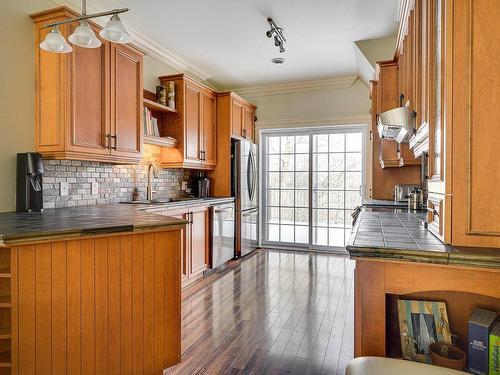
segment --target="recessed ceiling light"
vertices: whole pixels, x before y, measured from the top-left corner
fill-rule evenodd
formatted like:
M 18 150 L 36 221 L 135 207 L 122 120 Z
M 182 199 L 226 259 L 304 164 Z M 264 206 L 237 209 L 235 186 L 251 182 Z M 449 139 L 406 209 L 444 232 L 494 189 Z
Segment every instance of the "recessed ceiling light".
M 270 61 L 274 64 L 277 65 L 284 65 L 285 63 L 285 59 L 280 57 L 276 57 L 278 58 L 274 58 Z

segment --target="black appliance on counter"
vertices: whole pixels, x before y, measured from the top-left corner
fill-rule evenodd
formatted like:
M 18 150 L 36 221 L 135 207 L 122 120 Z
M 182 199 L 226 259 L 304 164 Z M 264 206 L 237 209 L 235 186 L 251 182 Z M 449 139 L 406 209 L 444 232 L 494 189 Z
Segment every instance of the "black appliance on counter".
M 211 179 L 200 172 L 200 173 L 195 179 L 194 193 L 196 197 L 205 198 L 210 197 L 210 191 Z
M 20 212 L 43 211 L 43 191 L 42 187 L 44 170 L 42 162 L 42 156 L 38 153 L 17 153 L 17 177 L 16 200 L 16 211 Z

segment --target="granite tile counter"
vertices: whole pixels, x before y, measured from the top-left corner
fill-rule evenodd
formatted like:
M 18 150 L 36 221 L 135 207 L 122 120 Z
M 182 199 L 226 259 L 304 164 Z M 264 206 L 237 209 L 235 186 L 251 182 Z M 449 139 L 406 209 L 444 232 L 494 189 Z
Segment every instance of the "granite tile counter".
M 172 218 L 142 211 L 131 205 L 118 204 L 102 205 L 86 206 L 51 209 L 47 209 L 42 212 L 26 213 L 9 212 L 0 214 L 0 245 L 6 245 L 27 241 L 46 240 L 54 238 L 77 238 L 95 234 L 101 234 L 121 232 L 129 232 L 169 226 L 183 225 L 187 221 L 179 219 Z
M 391 201 L 380 201 L 383 203 L 376 205 L 363 205 L 354 225 L 351 236 L 346 248 L 353 259 L 360 258 L 370 258 L 389 259 L 416 262 L 487 267 L 500 268 L 500 249 L 492 249 L 455 247 L 444 244 L 425 227 L 426 211 L 414 211 L 410 212 L 405 208 L 383 204 Z

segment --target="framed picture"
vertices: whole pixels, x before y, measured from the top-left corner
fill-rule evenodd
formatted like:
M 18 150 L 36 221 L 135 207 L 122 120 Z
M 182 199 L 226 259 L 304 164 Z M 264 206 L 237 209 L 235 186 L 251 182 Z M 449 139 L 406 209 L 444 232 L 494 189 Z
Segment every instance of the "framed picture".
M 440 342 L 448 344 L 452 344 L 448 317 L 445 302 L 398 300 L 398 313 L 402 352 L 403 358 L 414 361 L 426 363 L 431 363 L 429 352 L 429 345 L 435 342 Z

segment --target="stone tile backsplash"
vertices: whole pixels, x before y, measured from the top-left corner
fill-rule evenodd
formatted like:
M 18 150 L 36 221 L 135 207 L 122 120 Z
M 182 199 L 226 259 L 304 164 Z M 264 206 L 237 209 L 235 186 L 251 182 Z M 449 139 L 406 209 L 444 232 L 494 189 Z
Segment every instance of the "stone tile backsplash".
M 139 199 L 146 199 L 147 175 L 148 162 L 143 162 L 139 165 L 117 165 L 95 162 L 59 160 L 44 160 L 45 173 L 43 178 L 44 198 L 44 208 L 50 208 L 115 203 L 122 201 L 131 200 L 135 187 L 139 194 Z M 187 181 L 190 186 L 193 171 L 181 169 L 158 169 L 158 178 L 153 179 L 153 188 L 156 192 L 154 198 L 177 198 L 185 195 L 185 192 L 181 191 L 181 181 Z M 60 182 L 68 182 L 68 195 L 60 196 Z M 92 194 L 92 183 L 98 183 L 97 194 Z

